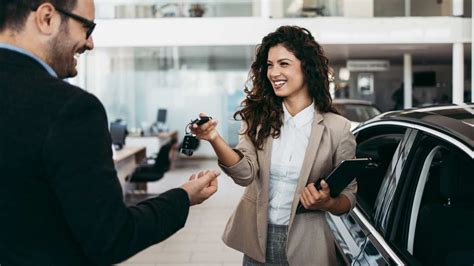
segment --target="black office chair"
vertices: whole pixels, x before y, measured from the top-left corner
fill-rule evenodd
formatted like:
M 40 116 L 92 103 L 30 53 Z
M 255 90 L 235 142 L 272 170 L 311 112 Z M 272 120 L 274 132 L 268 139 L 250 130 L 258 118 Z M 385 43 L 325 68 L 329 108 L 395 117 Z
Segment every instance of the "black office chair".
M 415 235 L 414 256 L 419 259 L 425 265 L 472 265 L 474 262 L 474 233 L 473 227 L 474 223 L 474 178 L 471 177 L 474 170 L 471 162 L 462 160 L 452 153 L 444 157 L 440 165 L 439 186 L 442 203 L 435 202 L 427 204 L 420 209 L 417 227 L 417 234 Z
M 170 168 L 171 163 L 170 156 L 170 152 L 173 144 L 171 141 L 161 147 L 155 159 L 153 164 L 147 164 L 146 162 L 137 167 L 131 175 L 127 176 L 126 181 L 133 183 L 139 183 L 157 181 L 161 179 L 164 175 Z

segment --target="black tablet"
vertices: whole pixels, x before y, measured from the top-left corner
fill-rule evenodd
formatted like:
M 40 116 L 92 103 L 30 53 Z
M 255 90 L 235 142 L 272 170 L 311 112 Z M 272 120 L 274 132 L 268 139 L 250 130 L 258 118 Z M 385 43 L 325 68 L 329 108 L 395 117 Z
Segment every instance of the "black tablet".
M 322 179 L 317 180 L 315 183 L 316 189 L 321 190 L 320 182 L 324 179 L 329 186 L 330 192 L 331 197 L 335 197 L 339 195 L 340 192 L 346 188 L 353 179 L 362 175 L 370 168 L 374 165 L 371 158 L 359 158 L 353 159 L 343 160 L 329 175 Z

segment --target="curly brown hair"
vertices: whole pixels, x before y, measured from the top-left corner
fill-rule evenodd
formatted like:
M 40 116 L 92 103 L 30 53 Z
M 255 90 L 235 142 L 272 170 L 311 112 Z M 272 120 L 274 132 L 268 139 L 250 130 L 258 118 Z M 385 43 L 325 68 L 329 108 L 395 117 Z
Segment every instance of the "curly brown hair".
M 250 68 L 249 79 L 252 83 L 252 88 L 245 88 L 246 98 L 241 102 L 242 109 L 238 111 L 234 114 L 234 119 L 241 119 L 245 121 L 248 127 L 241 135 L 247 135 L 258 149 L 262 149 L 264 141 L 270 135 L 274 138 L 280 137 L 280 129 L 283 123 L 283 109 L 282 104 L 283 98 L 276 96 L 270 82 L 267 77 L 267 62 L 269 49 L 280 44 L 293 53 L 300 61 L 304 76 L 309 92 L 318 111 L 322 113 L 331 112 L 338 113 L 332 105 L 332 100 L 329 90 L 329 78 L 330 72 L 328 60 L 321 46 L 317 43 L 312 35 L 307 29 L 296 26 L 281 26 L 276 31 L 269 34 L 262 39 L 262 43 L 256 47 L 256 57 Z

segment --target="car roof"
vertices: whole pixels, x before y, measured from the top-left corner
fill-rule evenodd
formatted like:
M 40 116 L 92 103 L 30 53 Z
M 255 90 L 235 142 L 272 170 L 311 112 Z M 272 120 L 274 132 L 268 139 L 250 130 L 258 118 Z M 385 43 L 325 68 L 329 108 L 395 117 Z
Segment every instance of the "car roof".
M 362 100 L 350 99 L 334 99 L 331 101 L 335 104 L 359 104 L 375 106 L 374 105 L 371 101 Z
M 368 124 L 375 121 L 399 121 L 412 123 L 432 128 L 452 136 L 464 143 L 472 149 L 474 149 L 474 103 L 470 103 L 466 104 L 437 106 L 387 112 L 375 117 L 363 124 Z

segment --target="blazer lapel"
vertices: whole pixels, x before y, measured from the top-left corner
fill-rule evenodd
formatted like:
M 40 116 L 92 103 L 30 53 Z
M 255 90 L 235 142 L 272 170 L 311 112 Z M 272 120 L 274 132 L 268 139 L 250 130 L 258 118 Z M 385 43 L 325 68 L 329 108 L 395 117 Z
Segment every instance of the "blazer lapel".
M 305 187 L 308 181 L 309 175 L 316 157 L 316 156 L 322 137 L 325 126 L 320 123 L 323 121 L 323 115 L 316 111 L 312 125 L 310 137 L 305 153 L 305 156 L 298 181 L 297 187 L 295 192 L 291 210 L 290 223 L 289 225 L 291 226 L 297 207 L 299 203 L 299 198 L 302 191 Z
M 268 206 L 269 190 L 270 168 L 270 163 L 271 159 L 273 138 L 270 136 L 266 139 L 262 150 L 257 150 L 257 153 L 260 166 L 260 176 L 261 188 L 258 192 L 257 199 L 257 203 L 259 207 L 257 209 L 257 227 L 259 238 L 260 245 L 263 251 L 266 244 L 266 239 L 268 223 Z

